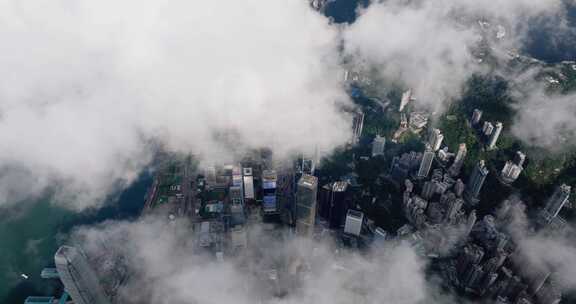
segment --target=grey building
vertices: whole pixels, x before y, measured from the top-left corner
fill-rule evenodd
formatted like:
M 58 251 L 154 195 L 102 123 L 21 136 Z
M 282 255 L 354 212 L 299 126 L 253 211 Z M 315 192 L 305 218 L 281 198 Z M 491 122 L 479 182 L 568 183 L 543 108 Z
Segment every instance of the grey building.
M 498 140 L 503 128 L 503 124 L 500 122 L 496 122 L 495 127 L 489 138 L 488 145 L 488 149 L 491 150 L 495 148 L 496 146 L 497 140 Z
M 360 235 L 364 218 L 364 214 L 361 212 L 356 210 L 350 209 L 349 209 L 347 213 L 345 225 L 344 230 L 344 232 L 351 235 L 358 236 Z
M 464 195 L 469 204 L 476 204 L 478 201 L 478 197 L 480 193 L 482 187 L 489 172 L 485 165 L 484 160 L 480 160 L 478 164 L 475 166 L 473 171 L 467 183 Z
M 316 212 L 316 204 L 318 180 L 315 176 L 304 174 L 299 180 L 297 185 L 296 200 L 296 231 L 299 235 L 306 236 L 311 236 L 314 228 Z
M 481 110 L 477 109 L 476 108 L 473 112 L 471 119 L 471 125 L 473 126 L 477 125 L 480 121 L 483 113 Z
M 464 163 L 467 152 L 467 147 L 465 143 L 461 143 L 459 146 L 455 159 L 452 165 L 449 169 L 449 173 L 453 176 L 458 176 Z
M 424 152 L 422 158 L 419 169 L 418 168 L 417 177 L 419 178 L 423 178 L 427 177 L 431 168 L 433 160 L 434 160 L 434 152 L 428 149 L 428 150 Z
M 374 139 L 372 145 L 372 157 L 378 156 L 379 155 L 383 155 L 384 153 L 385 146 L 386 142 L 386 138 L 382 136 L 377 135 Z
M 56 253 L 54 258 L 57 270 L 61 280 L 66 290 L 70 295 L 75 304 L 109 304 L 110 302 L 105 293 L 97 277 L 96 273 L 89 264 L 85 255 L 77 248 L 69 246 L 61 246 Z
M 547 214 L 549 214 L 552 218 L 556 217 L 564 205 L 565 205 L 569 198 L 571 190 L 571 187 L 565 184 L 563 184 L 555 190 L 553 194 L 548 200 L 544 210 Z

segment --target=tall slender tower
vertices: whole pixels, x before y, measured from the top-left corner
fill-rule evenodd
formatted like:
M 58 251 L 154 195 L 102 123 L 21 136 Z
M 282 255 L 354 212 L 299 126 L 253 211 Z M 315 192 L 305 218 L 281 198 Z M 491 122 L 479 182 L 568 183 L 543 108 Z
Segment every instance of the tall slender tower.
M 378 156 L 379 155 L 383 155 L 384 153 L 385 146 L 386 142 L 386 138 L 382 136 L 378 135 L 374 138 L 372 145 L 372 157 Z
M 70 295 L 75 304 L 109 304 L 110 302 L 100 284 L 95 272 L 88 263 L 84 254 L 77 248 L 69 246 L 61 246 L 55 254 L 55 262 L 57 270 L 66 290 Z
M 437 151 L 440 149 L 444 136 L 441 131 L 440 129 L 433 129 L 432 134 L 431 134 L 429 143 L 433 151 Z
M 548 199 L 546 206 L 544 210 L 553 218 L 556 217 L 564 205 L 565 205 L 569 198 L 571 190 L 571 187 L 565 184 L 563 184 L 555 190 L 554 194 Z
M 453 163 L 449 170 L 450 175 L 454 176 L 458 176 L 464 163 L 465 158 L 467 153 L 467 147 L 465 143 L 461 143 L 459 146 L 457 154 Z
M 496 147 L 496 143 L 501 133 L 503 128 L 503 124 L 500 122 L 496 122 L 495 127 L 493 131 L 490 136 L 488 143 L 488 149 L 491 150 L 495 148 Z
M 314 228 L 316 212 L 316 208 L 317 186 L 318 182 L 317 177 L 310 175 L 304 174 L 297 183 L 296 204 L 296 231 L 299 235 L 306 236 L 311 236 Z
M 430 171 L 434 157 L 434 152 L 429 149 L 427 149 L 423 154 L 422 158 L 417 175 L 418 178 L 423 178 L 427 177 Z
M 478 197 L 484 182 L 489 172 L 485 165 L 484 160 L 480 160 L 478 164 L 475 166 L 473 171 L 466 185 L 466 189 L 464 195 L 466 199 L 470 204 L 474 204 L 478 203 Z
M 476 108 L 473 112 L 471 120 L 471 125 L 474 126 L 478 125 L 479 121 L 480 122 L 482 115 L 483 112 L 481 110 L 477 109 Z

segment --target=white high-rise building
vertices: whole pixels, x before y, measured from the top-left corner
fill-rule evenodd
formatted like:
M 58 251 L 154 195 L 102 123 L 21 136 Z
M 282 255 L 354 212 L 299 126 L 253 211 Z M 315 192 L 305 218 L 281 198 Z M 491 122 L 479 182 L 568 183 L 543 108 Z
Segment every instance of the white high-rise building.
M 404 92 L 402 96 L 400 105 L 399 110 L 401 112 L 402 112 L 406 105 L 411 101 L 412 97 L 412 92 L 413 91 L 409 90 L 405 92 Z
M 60 279 L 64 285 L 65 289 L 71 297 L 75 304 L 111 304 L 105 293 L 97 277 L 96 273 L 89 264 L 85 255 L 77 248 L 69 246 L 61 246 L 55 254 L 55 263 Z
M 433 129 L 432 133 L 430 137 L 429 144 L 433 151 L 438 151 L 440 148 L 444 138 L 444 136 L 439 129 Z
M 362 134 L 363 128 L 364 119 L 365 115 L 362 111 L 359 110 L 353 113 L 353 130 L 352 144 L 354 145 L 358 143 Z
M 470 204 L 475 205 L 478 201 L 478 197 L 485 180 L 489 172 L 489 171 L 486 167 L 484 160 L 480 160 L 474 169 L 466 185 L 466 189 L 464 194 L 466 199 Z
M 553 194 L 548 200 L 544 210 L 553 217 L 556 217 L 562 208 L 568 200 L 571 192 L 571 187 L 565 184 L 563 184 L 555 190 Z
M 450 175 L 454 176 L 458 176 L 464 163 L 467 152 L 467 147 L 465 143 L 461 143 L 459 146 L 455 159 L 452 165 L 449 169 L 449 171 Z
M 347 213 L 344 230 L 345 233 L 356 236 L 359 236 L 361 232 L 364 215 L 362 212 L 355 210 L 349 209 Z
M 417 177 L 419 178 L 423 178 L 427 177 L 429 173 L 432 166 L 432 163 L 434 159 L 434 154 L 435 153 L 430 150 L 428 150 L 423 153 L 422 159 L 420 163 L 419 169 L 417 173 Z
M 480 122 L 482 115 L 483 112 L 481 110 L 477 109 L 476 108 L 473 112 L 471 120 L 471 125 L 474 126 L 478 124 Z
M 492 123 L 487 121 L 483 124 L 482 131 L 483 132 L 485 136 L 490 136 L 492 133 L 494 129 L 494 127 Z
M 503 124 L 500 122 L 496 122 L 494 131 L 491 134 L 488 143 L 488 149 L 491 150 L 495 148 L 496 146 L 497 140 L 498 140 L 503 128 Z
M 310 237 L 313 232 L 315 223 L 317 200 L 317 193 L 318 179 L 314 176 L 305 174 L 298 180 L 296 195 L 296 231 L 299 235 Z
M 501 172 L 501 178 L 503 182 L 507 183 L 511 183 L 515 181 L 519 176 L 523 170 L 523 167 L 509 160 L 510 161 L 507 161 L 504 167 Z
M 374 140 L 372 144 L 372 157 L 378 156 L 379 155 L 383 155 L 384 153 L 385 146 L 386 142 L 386 138 L 382 136 L 378 135 L 374 138 Z

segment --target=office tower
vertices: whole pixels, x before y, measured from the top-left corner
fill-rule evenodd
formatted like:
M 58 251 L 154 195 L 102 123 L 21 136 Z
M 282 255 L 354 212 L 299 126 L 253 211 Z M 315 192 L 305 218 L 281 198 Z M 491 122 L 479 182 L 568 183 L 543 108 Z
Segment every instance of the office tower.
M 484 273 L 481 266 L 480 266 L 476 264 L 468 268 L 468 270 L 465 274 L 464 279 L 464 286 L 470 288 L 474 288 L 479 282 L 482 277 L 483 277 Z
M 423 154 L 419 169 L 418 168 L 417 177 L 419 178 L 423 178 L 427 177 L 431 168 L 433 160 L 434 160 L 434 152 L 428 149 Z
M 496 122 L 494 131 L 491 134 L 488 143 L 488 149 L 491 150 L 495 148 L 496 146 L 497 141 L 501 133 L 503 128 L 503 124 L 500 122 Z
M 384 153 L 385 146 L 386 142 L 386 138 L 382 136 L 378 135 L 374 138 L 372 145 L 372 157 L 378 156 L 379 155 L 383 155 Z
M 346 220 L 344 230 L 345 233 L 356 236 L 359 236 L 361 232 L 363 220 L 364 220 L 364 214 L 360 211 L 349 209 L 346 216 Z
M 459 146 L 455 159 L 452 165 L 449 169 L 449 171 L 450 175 L 454 176 L 458 176 L 464 163 L 467 152 L 467 147 L 465 143 L 461 143 Z
M 456 200 L 449 201 L 448 204 L 448 208 L 446 214 L 446 221 L 449 222 L 454 222 L 455 219 L 463 204 L 463 200 L 461 199 L 454 199 Z
M 429 140 L 429 144 L 432 150 L 433 151 L 437 151 L 440 149 L 444 136 L 439 129 L 433 129 Z
M 553 194 L 548 200 L 544 210 L 547 214 L 553 218 L 556 217 L 564 205 L 565 205 L 569 198 L 571 190 L 571 187 L 565 184 L 563 184 L 555 190 Z
M 480 286 L 480 290 L 481 294 L 484 294 L 490 286 L 492 286 L 497 279 L 498 278 L 498 274 L 493 272 L 488 272 L 482 281 Z
M 296 204 L 296 232 L 300 235 L 310 237 L 313 232 L 315 222 L 316 210 L 317 182 L 317 177 L 310 175 L 304 174 L 297 183 Z
M 474 227 L 475 224 L 477 220 L 476 211 L 477 210 L 472 210 L 468 216 L 467 220 L 466 221 L 466 235 L 469 235 Z
M 505 183 L 509 184 L 515 181 L 519 176 L 523 170 L 523 167 L 518 165 L 512 161 L 507 161 L 501 172 L 500 176 L 502 181 Z
M 419 130 L 423 128 L 427 125 L 428 121 L 428 117 L 426 113 L 424 112 L 411 112 L 409 118 L 409 125 L 412 130 Z
M 314 159 L 305 157 L 302 157 L 301 169 L 303 174 L 313 175 L 315 171 L 315 167 L 316 165 Z
M 243 168 L 243 177 L 244 191 L 244 195 L 245 199 L 254 199 L 255 197 L 254 192 L 254 188 L 252 172 L 252 168 Z
M 318 210 L 319 215 L 328 221 L 331 229 L 338 229 L 344 224 L 344 222 L 348 208 L 352 205 L 349 183 L 345 181 L 340 181 L 324 185 L 320 190 L 320 196 Z
M 400 105 L 399 110 L 399 112 L 402 112 L 406 105 L 411 101 L 412 97 L 412 92 L 413 91 L 409 90 L 405 92 L 404 92 L 402 96 Z
M 486 137 L 490 136 L 492 133 L 494 129 L 493 123 L 486 121 L 483 126 L 482 131 Z
M 66 290 L 70 295 L 75 304 L 108 304 L 110 303 L 97 277 L 96 273 L 89 264 L 84 254 L 77 248 L 69 246 L 61 246 L 56 253 L 54 258 L 57 270 L 61 280 Z
M 272 170 L 264 170 L 262 174 L 262 185 L 263 205 L 263 209 L 264 213 L 274 213 L 278 211 L 277 204 L 276 196 L 277 180 L 277 175 L 276 171 Z
M 464 191 L 466 186 L 465 185 L 461 179 L 458 179 L 455 184 L 454 187 L 454 192 L 458 197 L 462 197 L 462 195 Z
M 359 110 L 353 113 L 353 133 L 352 144 L 357 144 L 361 136 L 363 128 L 364 116 L 365 116 L 363 112 Z
M 388 234 L 385 230 L 380 227 L 378 227 L 375 229 L 374 236 L 375 240 L 384 241 L 386 241 L 388 238 Z
M 242 187 L 240 186 L 231 186 L 229 189 L 229 194 L 232 204 L 238 204 L 242 205 L 244 201 L 243 199 L 244 197 L 243 196 Z
M 426 181 L 423 186 L 421 194 L 422 198 L 427 199 L 425 200 L 430 200 L 436 191 L 436 183 L 432 181 Z
M 523 166 L 524 162 L 525 162 L 526 156 L 523 152 L 519 151 L 517 151 L 515 156 L 514 161 L 518 166 Z
M 538 303 L 551 304 L 559 304 L 561 301 L 562 294 L 558 288 L 555 284 L 547 283 L 542 287 L 536 295 L 537 299 L 538 299 Z
M 481 261 L 484 256 L 484 250 L 479 246 L 470 243 L 465 246 L 463 250 L 460 254 L 457 260 L 457 270 L 460 275 L 464 276 L 471 265 L 477 264 Z
M 482 187 L 489 172 L 485 165 L 484 160 L 480 160 L 478 164 L 475 166 L 473 171 L 468 181 L 464 195 L 468 202 L 473 205 L 478 203 L 478 197 L 480 193 Z
M 477 109 L 475 109 L 472 114 L 471 123 L 472 126 L 474 126 L 478 125 L 481 119 L 483 113 L 481 110 Z

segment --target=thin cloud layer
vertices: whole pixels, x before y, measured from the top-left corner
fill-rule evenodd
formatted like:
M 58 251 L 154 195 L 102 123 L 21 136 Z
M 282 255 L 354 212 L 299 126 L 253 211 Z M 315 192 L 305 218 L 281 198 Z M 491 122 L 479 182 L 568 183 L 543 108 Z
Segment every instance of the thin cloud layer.
M 441 111 L 445 104 L 460 95 L 463 86 L 468 78 L 474 73 L 482 71 L 483 67 L 473 53 L 478 52 L 481 44 L 493 44 L 498 39 L 498 46 L 507 48 L 519 47 L 523 44 L 526 31 L 525 24 L 531 18 L 542 16 L 563 16 L 563 7 L 560 0 L 465 1 L 455 0 L 425 1 L 390 0 L 375 2 L 360 12 L 359 18 L 344 31 L 347 54 L 377 68 L 384 79 L 413 89 L 418 105 Z M 493 29 L 487 31 L 480 26 L 478 21 L 491 21 Z M 496 39 L 496 25 L 501 25 L 505 35 Z M 492 48 L 493 55 L 499 56 L 504 53 Z
M 546 94 L 543 86 L 536 86 L 536 88 L 531 90 L 525 97 L 517 108 L 517 114 L 511 131 L 517 137 L 530 145 L 547 148 L 552 151 L 560 151 L 566 147 L 574 147 L 576 144 L 576 94 L 562 95 L 552 95 Z
M 317 145 L 319 151 L 328 151 L 349 139 L 349 118 L 339 110 L 348 100 L 338 81 L 337 31 L 329 25 L 327 18 L 312 10 L 305 1 L 245 1 L 241 2 L 148 0 L 144 1 L 24 1 L 0 0 L 0 37 L 3 42 L 3 55 L 0 61 L 3 77 L 0 83 L 0 168 L 11 168 L 1 177 L 4 182 L 0 190 L 0 206 L 40 193 L 48 188 L 56 191 L 64 201 L 75 201 L 71 206 L 78 209 L 97 205 L 101 198 L 134 179 L 151 158 L 151 145 L 160 145 L 171 151 L 192 152 L 209 161 L 229 160 L 233 155 L 230 146 L 239 151 L 250 148 L 271 147 L 280 158 L 296 151 L 310 152 Z M 25 191 L 20 190 L 23 176 L 29 185 Z
M 517 198 L 513 198 L 504 202 L 497 213 L 501 224 L 510 235 L 517 246 L 515 256 L 516 262 L 527 272 L 526 275 L 534 275 L 538 273 L 550 273 L 559 288 L 566 292 L 572 292 L 576 291 L 576 267 L 573 262 L 576 260 L 576 247 L 574 242 L 576 234 L 572 226 L 568 225 L 565 229 L 560 231 L 544 229 L 536 231 L 529 219 L 526 213 L 526 207 L 523 202 Z
M 82 245 L 89 255 L 96 256 L 113 253 L 121 256 L 130 276 L 127 284 L 119 291 L 124 303 L 341 303 L 388 303 L 393 304 L 440 303 L 451 303 L 451 299 L 441 293 L 435 282 L 427 280 L 424 271 L 426 261 L 417 255 L 409 245 L 390 243 L 365 255 L 337 250 L 328 242 L 314 242 L 289 236 L 284 238 L 269 235 L 259 227 L 248 228 L 248 246 L 238 258 L 226 257 L 221 263 L 199 250 L 186 222 L 168 222 L 164 219 L 149 217 L 135 222 L 108 222 L 96 227 L 82 227 L 75 231 L 72 242 Z

